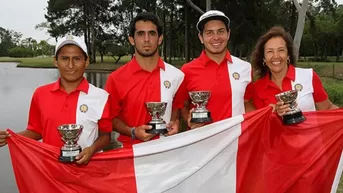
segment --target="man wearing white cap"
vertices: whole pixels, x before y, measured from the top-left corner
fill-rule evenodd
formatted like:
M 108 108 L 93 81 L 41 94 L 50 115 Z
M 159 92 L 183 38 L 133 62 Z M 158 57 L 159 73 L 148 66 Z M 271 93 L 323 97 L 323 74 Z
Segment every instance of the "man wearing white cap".
M 230 19 L 222 12 L 215 10 L 210 10 L 201 16 L 197 24 L 198 36 L 204 48 L 200 56 L 192 61 L 184 65 L 181 69 L 185 75 L 184 80 L 176 96 L 176 100 L 181 100 L 186 102 L 182 111 L 183 119 L 188 120 L 188 124 L 191 129 L 205 125 L 202 123 L 190 123 L 190 109 L 194 106 L 190 106 L 190 100 L 188 92 L 193 91 L 210 91 L 211 95 L 206 106 L 211 114 L 212 122 L 219 121 L 233 116 L 242 114 L 254 108 L 250 101 L 253 92 L 251 87 L 252 71 L 250 63 L 244 61 L 231 55 L 227 47 L 230 36 Z
M 83 75 L 89 62 L 86 44 L 82 38 L 73 36 L 66 36 L 59 40 L 56 45 L 55 51 L 54 64 L 58 69 L 60 73 L 60 77 L 56 82 L 41 86 L 35 90 L 31 102 L 27 129 L 18 134 L 37 140 L 42 139 L 43 142 L 54 146 L 60 147 L 64 144 L 57 130 L 58 126 L 65 124 L 81 124 L 83 129 L 79 138 L 78 143 L 82 148 L 81 152 L 76 158 L 76 164 L 86 164 L 94 153 L 103 149 L 110 141 L 110 133 L 112 129 L 108 100 L 108 93 L 102 89 L 96 87 L 88 83 Z M 0 147 L 7 144 L 7 139 L 11 135 L 6 131 L 0 131 Z

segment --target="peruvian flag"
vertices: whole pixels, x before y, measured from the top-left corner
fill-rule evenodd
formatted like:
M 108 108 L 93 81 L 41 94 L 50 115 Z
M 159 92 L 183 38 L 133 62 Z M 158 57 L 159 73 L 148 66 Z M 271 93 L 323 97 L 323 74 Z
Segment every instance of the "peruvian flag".
M 343 128 L 343 109 L 303 113 L 308 120 L 300 124 L 287 126 L 282 125 L 279 117 L 271 113 L 271 109 L 267 107 L 244 115 L 238 116 L 193 130 L 157 140 L 135 145 L 131 148 L 118 149 L 96 154 L 86 166 L 80 166 L 73 164 L 58 163 L 59 148 L 55 147 L 17 135 L 12 132 L 12 136 L 8 142 L 14 171 L 18 188 L 21 193 L 111 193 L 159 193 L 163 192 L 170 193 L 290 193 L 325 193 L 336 192 L 342 170 Z

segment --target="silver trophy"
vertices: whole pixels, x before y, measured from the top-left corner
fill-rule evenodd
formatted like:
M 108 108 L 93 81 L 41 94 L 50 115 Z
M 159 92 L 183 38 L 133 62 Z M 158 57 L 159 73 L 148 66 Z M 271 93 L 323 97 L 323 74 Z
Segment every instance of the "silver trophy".
M 211 94 L 210 91 L 193 91 L 188 93 L 191 99 L 193 104 L 197 106 L 195 107 L 194 111 L 191 114 L 191 122 L 194 123 L 205 123 L 210 122 L 212 121 L 211 114 L 206 108 L 206 106 L 210 97 Z
M 146 130 L 147 133 L 154 134 L 166 134 L 168 131 L 166 127 L 166 123 L 163 119 L 162 117 L 165 113 L 166 108 L 167 106 L 167 102 L 146 102 L 146 106 L 150 115 L 152 116 L 152 120 L 147 124 L 152 126 L 153 127 L 149 130 Z
M 302 122 L 306 120 L 306 119 L 303 115 L 301 110 L 297 107 L 296 98 L 297 100 L 297 94 L 298 94 L 296 90 L 292 90 L 284 92 L 275 95 L 276 99 L 278 102 L 282 102 L 285 104 L 289 104 L 290 106 L 291 111 L 286 112 L 284 116 L 282 116 L 283 122 L 283 124 L 294 124 Z
M 64 145 L 61 149 L 60 154 L 59 161 L 64 162 L 72 162 L 76 161 L 76 157 L 82 150 L 81 146 L 77 144 L 77 142 L 84 126 L 77 124 L 65 124 L 58 127 L 58 131 L 61 137 L 65 144 Z

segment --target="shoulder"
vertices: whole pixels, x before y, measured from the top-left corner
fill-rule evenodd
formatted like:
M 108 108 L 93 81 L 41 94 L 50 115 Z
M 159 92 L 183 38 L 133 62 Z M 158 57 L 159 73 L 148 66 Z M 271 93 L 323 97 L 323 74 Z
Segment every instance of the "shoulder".
M 308 73 L 315 74 L 314 70 L 311 68 L 303 68 L 295 67 L 295 71 L 298 73 Z
M 176 76 L 180 76 L 183 77 L 184 75 L 184 73 L 179 69 L 174 66 L 169 64 L 165 62 L 164 61 L 165 67 L 165 69 L 167 73 L 171 73 Z
M 52 90 L 54 87 L 56 83 L 57 82 L 53 82 L 53 83 L 46 84 L 38 87 L 35 89 L 34 93 L 39 94 L 45 93 Z
M 266 83 L 265 78 L 266 77 L 264 77 L 257 79 L 254 83 L 253 81 L 254 88 L 258 88 L 256 89 L 263 87 L 261 86 L 265 86 Z
M 129 67 L 128 67 L 130 62 L 127 63 L 121 66 L 109 74 L 108 78 L 111 79 L 115 79 L 120 77 L 125 74 L 129 73 Z
M 182 68 L 181 66 L 181 71 L 184 72 L 186 72 L 197 66 L 203 62 L 199 59 L 201 58 L 196 58 L 191 61 L 187 63 L 183 64 Z
M 89 88 L 88 93 L 91 95 L 102 96 L 106 97 L 110 94 L 108 92 L 103 89 L 100 88 L 93 85 L 89 83 Z
M 231 55 L 232 61 L 235 65 L 236 63 L 242 65 L 249 66 L 250 68 L 251 64 L 250 63 L 239 58 Z

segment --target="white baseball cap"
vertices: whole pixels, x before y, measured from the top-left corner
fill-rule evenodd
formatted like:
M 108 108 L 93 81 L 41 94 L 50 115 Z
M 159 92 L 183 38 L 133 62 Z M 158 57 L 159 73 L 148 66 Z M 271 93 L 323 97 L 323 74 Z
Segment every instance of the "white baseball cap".
M 88 56 L 87 47 L 83 38 L 77 36 L 69 35 L 58 40 L 56 44 L 55 51 L 55 55 L 57 54 L 58 50 L 62 48 L 65 45 L 70 44 L 78 46 L 82 51 L 86 53 L 87 57 Z
M 229 29 L 230 24 L 230 20 L 223 12 L 216 10 L 212 10 L 205 12 L 199 19 L 199 20 L 196 26 L 197 29 L 200 33 L 203 30 L 204 26 L 208 21 L 213 20 L 220 20 L 224 22 L 228 27 Z

